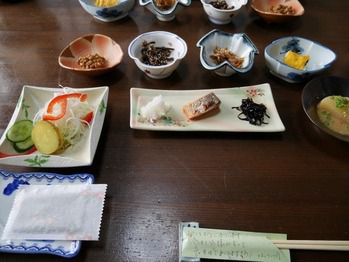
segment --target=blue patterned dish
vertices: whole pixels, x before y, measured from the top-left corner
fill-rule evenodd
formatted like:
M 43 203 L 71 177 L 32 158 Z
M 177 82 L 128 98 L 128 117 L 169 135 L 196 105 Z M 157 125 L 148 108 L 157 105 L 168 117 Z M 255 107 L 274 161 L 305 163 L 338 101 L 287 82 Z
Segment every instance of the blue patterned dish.
M 128 15 L 129 11 L 134 7 L 135 1 L 136 0 L 121 0 L 117 2 L 119 3 L 115 5 L 110 7 L 99 7 L 95 5 L 94 4 L 95 0 L 79 0 L 79 2 L 85 11 L 87 12 L 97 19 L 104 22 L 111 22 L 122 19 L 123 18 Z
M 274 41 L 266 47 L 264 53 L 266 61 L 266 65 L 272 74 L 288 82 L 295 83 L 304 81 L 315 74 L 318 74 L 329 68 L 336 59 L 336 54 L 328 48 L 316 42 L 304 38 L 293 36 L 280 38 Z M 303 71 L 289 66 L 283 62 L 285 54 L 289 51 L 292 51 L 298 54 L 311 56 Z
M 242 33 L 233 34 L 214 29 L 205 35 L 198 41 L 197 45 L 200 49 L 200 61 L 202 65 L 205 69 L 214 71 L 217 74 L 221 76 L 229 76 L 235 73 L 246 73 L 253 67 L 255 54 L 258 54 L 258 50 L 254 44 L 246 34 Z M 214 61 L 211 57 L 217 47 L 220 48 L 227 48 L 236 55 L 244 60 L 240 68 L 236 67 L 226 60 L 221 63 L 217 64 Z
M 93 175 L 89 174 L 59 175 L 61 174 L 35 172 L 37 173 L 13 173 L 2 170 L 0 170 L 0 204 L 1 208 L 0 217 L 0 235 L 1 235 L 11 209 L 14 198 L 14 193 L 20 184 L 87 184 L 91 184 L 95 181 Z M 65 257 L 74 257 L 79 253 L 81 245 L 81 241 L 41 241 L 19 240 L 0 240 L 0 252 L 13 253 L 46 254 L 50 254 Z
M 184 7 L 188 7 L 191 3 L 191 0 L 173 0 L 173 4 L 170 8 L 166 9 L 159 8 L 157 5 L 157 1 L 155 0 L 139 0 L 139 2 L 140 6 L 144 6 L 151 12 L 155 15 L 158 20 L 163 21 L 172 21 L 175 17 L 178 12 Z

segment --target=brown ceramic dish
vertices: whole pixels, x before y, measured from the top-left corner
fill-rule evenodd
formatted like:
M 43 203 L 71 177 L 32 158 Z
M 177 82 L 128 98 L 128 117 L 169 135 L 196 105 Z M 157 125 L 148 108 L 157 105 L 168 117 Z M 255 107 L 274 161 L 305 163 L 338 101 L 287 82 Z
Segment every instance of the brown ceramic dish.
M 121 48 L 114 40 L 107 36 L 99 34 L 91 34 L 78 38 L 73 41 L 66 47 L 63 50 L 59 56 L 58 61 L 61 67 L 75 72 L 89 76 L 94 76 L 102 74 L 110 71 L 118 65 L 121 61 L 123 57 L 123 52 Z M 96 53 L 104 58 L 105 58 L 105 65 L 99 68 L 85 69 L 81 67 L 78 63 L 79 58 L 87 56 Z
M 264 20 L 269 23 L 277 23 L 286 22 L 291 20 L 304 14 L 304 8 L 298 0 L 252 0 L 251 4 L 251 8 Z M 288 12 L 278 12 L 276 11 L 279 6 L 283 7 L 292 8 L 293 12 L 292 14 Z

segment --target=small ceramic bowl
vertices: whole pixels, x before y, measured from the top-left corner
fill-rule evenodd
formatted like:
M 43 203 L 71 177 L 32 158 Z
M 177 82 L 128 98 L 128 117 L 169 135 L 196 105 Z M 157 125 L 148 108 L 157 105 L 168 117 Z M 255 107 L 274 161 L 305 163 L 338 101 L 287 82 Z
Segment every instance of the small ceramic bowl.
M 286 22 L 291 20 L 304 14 L 304 8 L 298 0 L 252 0 L 251 4 L 251 8 L 264 20 L 269 23 L 277 23 Z M 289 8 L 293 8 L 293 12 L 289 12 Z M 277 10 L 279 6 L 280 10 Z
M 113 40 L 109 37 L 104 35 L 98 34 L 91 34 L 78 38 L 73 41 L 66 47 L 63 50 L 60 54 L 58 59 L 59 65 L 63 68 L 82 74 L 86 75 L 91 76 L 99 75 L 110 71 L 118 65 L 121 61 L 123 57 L 123 52 L 120 46 Z M 105 58 L 106 62 L 105 66 L 100 68 L 90 69 L 85 69 L 78 65 L 78 58 L 86 56 L 96 53 L 101 56 Z
M 321 72 L 330 67 L 336 58 L 336 54 L 328 48 L 318 43 L 304 38 L 294 36 L 290 36 L 275 40 L 265 48 L 264 53 L 266 61 L 266 65 L 269 69 L 271 73 L 288 82 L 295 83 L 304 81 L 315 74 L 321 73 Z M 283 62 L 285 55 L 288 51 L 292 51 L 301 55 L 308 55 L 310 58 L 304 69 L 301 70 L 291 67 Z
M 214 29 L 201 38 L 198 42 L 196 46 L 200 48 L 200 61 L 203 67 L 208 70 L 212 70 L 217 74 L 221 76 L 229 76 L 235 73 L 246 73 L 253 67 L 255 54 L 258 54 L 258 50 L 254 44 L 246 34 L 242 33 L 233 34 L 224 32 Z M 226 60 L 219 64 L 214 63 L 216 62 L 210 57 L 212 56 L 216 47 L 221 48 L 226 48 L 233 53 L 239 57 L 244 59 L 241 67 L 236 67 L 228 61 Z
M 247 0 L 225 0 L 227 4 L 230 9 L 220 9 L 216 8 L 211 4 L 209 3 L 213 1 L 214 0 L 201 0 L 204 10 L 208 16 L 209 19 L 212 23 L 217 24 L 227 24 L 231 22 L 234 15 L 235 16 L 241 9 L 241 7 L 247 4 Z
M 174 19 L 176 15 L 183 7 L 188 6 L 191 4 L 191 0 L 139 0 L 139 4 L 146 7 L 147 8 L 155 15 L 158 20 L 163 21 L 170 21 Z
M 142 34 L 135 38 L 130 44 L 128 48 L 128 53 L 130 57 L 134 60 L 138 68 L 144 72 L 148 76 L 155 79 L 160 79 L 165 78 L 171 75 L 173 71 L 177 68 L 181 61 L 185 56 L 187 52 L 187 47 L 186 43 L 183 39 L 176 35 L 172 33 L 163 31 L 154 31 Z M 154 66 L 143 63 L 141 59 L 142 56 L 141 51 L 143 42 L 155 42 L 155 47 L 162 47 L 173 48 L 173 50 L 170 57 L 173 58 L 173 61 L 165 65 L 158 66 Z
M 98 20 L 105 22 L 112 22 L 123 18 L 128 15 L 129 11 L 133 8 L 135 4 L 135 0 L 119 0 L 117 4 L 113 6 L 109 7 L 99 7 L 94 4 L 95 0 L 79 0 L 79 2 L 85 11 L 92 15 L 92 16 Z
M 319 128 L 323 131 L 332 136 L 344 141 L 349 142 L 349 136 L 338 133 L 333 131 L 321 122 L 317 113 L 317 106 L 324 97 L 331 96 L 340 96 L 349 97 L 349 79 L 331 76 L 329 77 L 319 77 L 312 80 L 307 83 L 304 88 L 302 94 L 302 105 L 305 112 L 311 121 Z

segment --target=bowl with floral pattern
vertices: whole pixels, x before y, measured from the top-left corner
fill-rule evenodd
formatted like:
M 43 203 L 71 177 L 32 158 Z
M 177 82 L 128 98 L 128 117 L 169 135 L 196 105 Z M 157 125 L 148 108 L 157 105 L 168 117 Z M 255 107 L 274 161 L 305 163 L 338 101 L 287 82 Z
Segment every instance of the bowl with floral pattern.
M 139 2 L 140 6 L 144 6 L 151 12 L 155 15 L 158 20 L 163 21 L 170 21 L 174 19 L 176 15 L 183 7 L 187 7 L 191 4 L 191 0 L 139 0 Z
M 135 4 L 135 0 L 119 0 L 115 1 L 115 4 L 111 5 L 96 5 L 97 1 L 93 0 L 79 0 L 80 5 L 82 6 L 84 10 L 95 18 L 100 21 L 107 22 L 111 22 L 119 20 L 127 16 L 130 11 L 131 11 Z
M 254 63 L 254 58 L 257 53 L 258 55 L 258 50 L 250 38 L 245 33 L 228 33 L 215 29 L 202 37 L 197 43 L 197 45 L 200 49 L 200 62 L 205 69 L 212 71 L 221 76 L 230 76 L 236 73 L 245 73 L 251 70 Z
M 247 0 L 201 0 L 204 10 L 208 16 L 209 19 L 212 23 L 217 24 L 227 24 L 231 22 L 233 17 L 238 14 L 243 6 L 247 4 Z
M 304 13 L 304 8 L 301 3 L 297 0 L 251 0 L 251 8 L 264 20 L 269 23 L 277 23 L 286 22 L 294 19 L 303 15 Z
M 187 51 L 187 45 L 185 41 L 177 35 L 166 31 L 151 31 L 137 36 L 130 44 L 128 48 L 128 54 L 134 61 L 138 68 L 148 76 L 155 79 L 161 79 L 170 76 L 179 65 L 182 60 L 186 55 Z
M 336 58 L 336 54 L 329 48 L 321 44 L 311 40 L 296 36 L 288 36 L 275 40 L 265 48 L 264 52 L 266 63 L 270 73 L 290 83 L 297 83 L 305 81 L 314 75 L 319 74 L 327 69 L 332 65 Z M 285 62 L 285 58 L 288 52 L 292 52 L 297 57 L 307 57 L 308 61 L 302 69 L 296 68 Z
M 103 74 L 112 70 L 120 63 L 123 57 L 123 52 L 119 44 L 117 44 L 114 40 L 107 36 L 99 34 L 91 34 L 76 39 L 63 49 L 58 59 L 58 63 L 62 68 L 85 75 L 92 76 Z

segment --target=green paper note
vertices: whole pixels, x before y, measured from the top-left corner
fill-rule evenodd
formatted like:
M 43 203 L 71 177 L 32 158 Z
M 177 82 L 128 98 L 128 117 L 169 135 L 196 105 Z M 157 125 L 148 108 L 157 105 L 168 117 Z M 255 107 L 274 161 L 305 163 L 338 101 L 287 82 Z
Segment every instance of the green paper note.
M 282 262 L 291 262 L 290 257 L 289 250 L 280 250 L 273 244 L 271 240 L 280 239 L 286 239 L 286 235 L 282 234 L 259 233 L 239 231 L 197 228 L 185 227 L 183 229 L 182 257 L 230 260 L 247 261 Z

